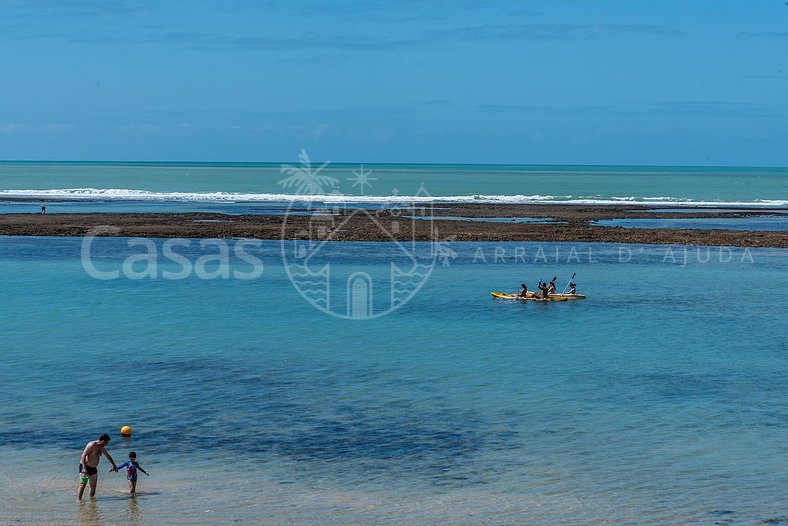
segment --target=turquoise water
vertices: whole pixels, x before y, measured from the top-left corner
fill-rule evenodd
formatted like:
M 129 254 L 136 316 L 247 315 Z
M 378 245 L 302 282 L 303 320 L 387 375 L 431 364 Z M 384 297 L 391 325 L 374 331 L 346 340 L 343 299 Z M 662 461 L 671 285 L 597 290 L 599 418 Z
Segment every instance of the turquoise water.
M 256 279 L 163 279 L 164 270 L 178 271 L 176 263 L 159 257 L 154 279 L 124 277 L 123 262 L 140 251 L 122 239 L 100 239 L 91 249 L 92 262 L 102 271 L 120 270 L 120 279 L 103 281 L 89 277 L 80 258 L 80 238 L 0 238 L 2 287 L 0 405 L 0 523 L 63 524 L 373 524 L 751 524 L 788 516 L 784 492 L 788 484 L 788 358 L 786 250 L 543 243 L 450 244 L 457 257 L 436 263 L 426 283 L 405 303 L 385 316 L 363 321 L 342 319 L 322 312 L 303 298 L 288 278 L 279 242 L 263 242 L 253 253 L 265 266 Z M 132 448 L 152 477 L 140 479 L 138 498 L 126 497 L 124 476 L 106 474 L 107 460 L 102 460 L 98 500 L 79 506 L 74 499 L 78 458 L 83 444 L 106 430 L 114 437 L 108 449 L 118 461 Z M 332 276 L 357 271 L 383 275 L 400 256 L 395 244 L 333 243 L 315 256 L 317 265 L 331 264 Z M 574 272 L 583 301 L 543 304 L 491 300 L 489 290 L 509 290 L 557 275 L 560 289 Z M 206 253 L 195 241 L 178 251 L 193 262 Z M 124 424 L 135 428 L 133 439 L 122 440 L 116 431 Z M 248 272 L 251 265 L 232 256 L 231 269 Z M 285 254 L 298 247 L 285 242 Z
M 756 231 L 783 231 L 788 230 L 788 216 L 765 216 L 761 217 L 719 218 L 658 219 L 652 219 L 648 218 L 601 220 L 594 222 L 601 226 L 607 226 L 631 228 L 692 229 L 714 229 Z
M 91 200 L 82 201 L 54 202 L 45 202 L 46 214 L 81 213 L 188 213 L 193 212 L 227 214 L 232 215 L 240 214 L 283 215 L 301 209 L 297 204 L 288 202 L 242 203 L 233 202 L 199 201 L 164 201 L 152 200 L 148 201 L 122 200 Z M 29 213 L 36 214 L 41 212 L 40 201 L 0 201 L 0 213 Z M 317 204 L 311 208 L 318 208 Z
M 742 211 L 747 212 L 756 212 L 760 209 L 756 208 L 749 209 L 745 208 L 717 207 L 697 207 L 686 206 L 679 208 L 649 208 L 648 211 L 655 213 L 702 213 L 711 212 L 715 213 L 722 212 L 738 212 Z M 780 209 L 771 209 L 770 212 L 784 214 L 788 214 L 788 210 L 784 208 Z
M 187 241 L 100 239 L 85 251 L 82 238 L 0 238 L 2 289 L 0 396 L 0 523 L 47 524 L 373 524 L 734 524 L 784 520 L 788 432 L 786 297 L 786 250 L 556 243 L 443 243 L 436 252 L 426 244 Z M 372 208 L 422 191 L 446 200 L 506 202 L 611 202 L 785 206 L 786 169 L 712 168 L 369 165 L 372 187 L 353 187 L 356 165 L 329 165 L 323 173 L 336 179 L 326 200 L 372 201 Z M 82 203 L 47 203 L 47 212 L 151 212 L 284 213 L 294 190 L 280 186 L 280 164 L 0 163 L 0 197 L 82 199 Z M 152 477 L 140 479 L 138 498 L 128 499 L 123 475 L 109 475 L 102 461 L 98 500 L 75 504 L 77 458 L 85 442 L 110 431 L 110 451 L 119 462 L 133 448 Z M 524 279 L 533 290 L 538 280 L 557 276 L 560 289 L 573 274 L 586 301 L 543 304 L 491 300 L 490 290 L 516 291 Z M 5 202 L 0 212 L 37 212 L 38 202 Z M 134 427 L 133 439 L 117 436 L 122 424 Z
M 648 167 L 592 166 L 464 165 L 364 165 L 364 171 L 369 173 L 369 184 L 360 184 L 357 178 L 362 166 L 353 164 L 329 164 L 321 173 L 335 180 L 322 186 L 323 191 L 357 199 L 391 200 L 399 195 L 411 196 L 426 192 L 433 196 L 455 200 L 507 202 L 561 202 L 728 203 L 741 203 L 755 205 L 788 205 L 788 168 Z M 0 166 L 0 196 L 38 196 L 82 198 L 215 200 L 256 201 L 275 201 L 295 192 L 295 187 L 283 187 L 279 182 L 287 176 L 282 171 L 282 163 L 242 164 L 196 163 L 24 163 L 2 162 Z M 315 171 L 322 165 L 323 160 L 314 160 L 311 166 Z M 284 164 L 298 165 L 295 158 Z

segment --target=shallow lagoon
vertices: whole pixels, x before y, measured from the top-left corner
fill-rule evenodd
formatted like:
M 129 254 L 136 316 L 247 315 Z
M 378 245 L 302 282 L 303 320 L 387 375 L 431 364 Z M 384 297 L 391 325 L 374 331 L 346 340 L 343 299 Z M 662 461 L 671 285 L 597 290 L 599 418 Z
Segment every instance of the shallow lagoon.
M 79 239 L 0 238 L 0 270 L 3 276 L 3 367 L 0 371 L 0 462 L 11 476 L 0 487 L 0 522 L 180 524 L 255 523 L 354 524 L 363 523 L 602 523 L 609 520 L 643 524 L 712 523 L 719 520 L 749 523 L 785 516 L 788 391 L 783 387 L 788 365 L 786 250 L 535 243 L 450 244 L 457 257 L 437 261 L 426 283 L 401 307 L 382 317 L 364 321 L 339 319 L 319 311 L 301 296 L 287 277 L 278 242 L 263 242 L 257 255 L 264 264 L 264 273 L 254 280 L 161 279 L 161 271 L 175 265 L 163 259 L 156 279 L 95 280 L 81 265 Z M 143 466 L 155 475 L 140 481 L 141 494 L 133 501 L 124 496 L 125 477 L 102 472 L 98 501 L 79 507 L 74 501 L 77 462 L 83 443 L 105 430 L 114 434 L 109 450 L 120 460 L 134 447 Z M 381 276 L 398 255 L 392 244 L 335 243 L 319 257 L 340 275 L 361 270 Z M 489 290 L 509 290 L 557 275 L 563 284 L 572 274 L 588 300 L 553 304 L 524 304 L 491 300 Z M 94 257 L 102 270 L 118 269 L 134 251 L 123 238 L 97 241 Z M 732 298 L 729 286 L 758 284 L 770 293 Z M 195 241 L 184 253 L 192 262 L 206 253 Z M 123 423 L 137 430 L 130 441 L 116 435 Z M 248 270 L 248 263 L 232 260 L 233 269 Z

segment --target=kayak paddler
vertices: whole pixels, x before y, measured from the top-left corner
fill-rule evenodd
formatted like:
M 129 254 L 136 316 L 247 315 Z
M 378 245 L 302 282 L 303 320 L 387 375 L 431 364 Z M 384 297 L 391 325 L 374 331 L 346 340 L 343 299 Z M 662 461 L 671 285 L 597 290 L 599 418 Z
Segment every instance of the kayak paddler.
M 548 299 L 548 285 L 543 282 L 540 279 L 538 287 L 542 293 L 542 299 Z
M 527 298 L 528 296 L 528 292 L 527 287 L 525 283 L 522 283 L 520 292 L 518 293 L 518 297 L 523 298 Z

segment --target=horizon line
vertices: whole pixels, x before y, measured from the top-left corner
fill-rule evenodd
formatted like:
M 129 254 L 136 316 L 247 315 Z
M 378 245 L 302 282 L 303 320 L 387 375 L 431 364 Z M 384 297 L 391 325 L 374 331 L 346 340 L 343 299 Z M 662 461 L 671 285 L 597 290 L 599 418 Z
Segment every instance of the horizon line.
M 383 166 L 409 165 L 414 166 L 477 166 L 481 167 L 490 166 L 529 167 L 580 167 L 603 168 L 608 167 L 625 168 L 629 167 L 638 168 L 648 167 L 659 168 L 717 168 L 728 169 L 745 168 L 786 170 L 788 166 L 744 165 L 732 164 L 726 165 L 645 164 L 618 163 L 602 164 L 564 163 L 493 163 L 421 162 L 403 162 L 335 161 L 327 160 L 333 165 L 360 165 Z M 6 159 L 0 159 L 0 164 L 117 164 L 182 165 L 275 165 L 290 164 L 297 161 L 292 159 L 285 161 L 236 161 L 156 160 L 64 160 L 48 159 L 44 160 Z

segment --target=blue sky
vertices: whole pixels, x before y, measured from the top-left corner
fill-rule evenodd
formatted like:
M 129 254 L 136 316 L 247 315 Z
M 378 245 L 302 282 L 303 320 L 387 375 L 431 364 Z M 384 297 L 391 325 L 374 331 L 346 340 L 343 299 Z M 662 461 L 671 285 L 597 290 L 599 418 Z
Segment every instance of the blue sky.
M 757 2 L 664 0 L 657 2 L 630 0 L 497 2 L 450 0 L 251 2 L 0 0 L 0 159 L 263 161 L 291 160 L 305 147 L 315 159 L 367 162 L 741 165 L 788 166 L 788 1 L 761 0 Z

